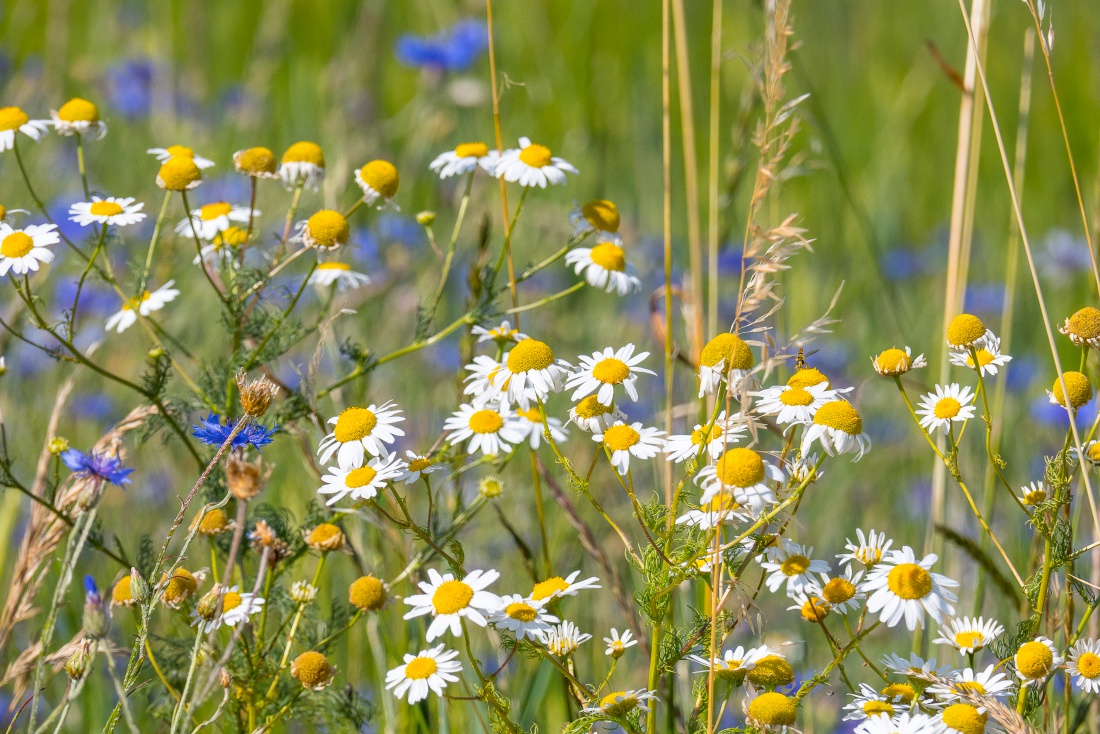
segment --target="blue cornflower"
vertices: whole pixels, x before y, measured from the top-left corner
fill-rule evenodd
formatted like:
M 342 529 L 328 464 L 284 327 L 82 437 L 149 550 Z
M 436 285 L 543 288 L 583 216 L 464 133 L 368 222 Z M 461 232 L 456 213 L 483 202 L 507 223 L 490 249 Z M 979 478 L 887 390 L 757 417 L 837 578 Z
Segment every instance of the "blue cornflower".
M 220 446 L 227 440 L 238 422 L 231 419 L 222 424 L 220 417 L 215 413 L 211 413 L 197 426 L 193 426 L 193 435 L 205 444 Z M 237 434 L 232 441 L 231 448 L 240 448 L 250 444 L 258 449 L 272 442 L 272 437 L 280 426 L 276 425 L 269 429 L 265 429 L 262 425 L 250 423 Z
M 84 578 L 84 586 L 87 600 L 92 603 L 98 604 L 101 598 L 97 585 L 92 575 L 86 575 Z
M 413 34 L 405 34 L 397 40 L 396 51 L 399 61 L 410 66 L 423 67 L 444 71 L 461 71 L 469 68 L 488 47 L 488 37 L 486 25 L 479 20 L 468 19 L 457 22 L 453 27 L 433 36 L 420 37 Z
M 108 70 L 108 92 L 112 108 L 128 119 L 144 118 L 150 114 L 153 104 L 153 86 L 154 68 L 152 62 L 146 59 L 130 59 L 115 65 Z
M 74 472 L 89 477 L 96 477 L 107 481 L 117 486 L 130 483 L 129 475 L 135 470 L 123 466 L 121 459 L 114 455 L 92 451 L 85 453 L 76 449 L 71 448 L 61 454 L 60 459 Z

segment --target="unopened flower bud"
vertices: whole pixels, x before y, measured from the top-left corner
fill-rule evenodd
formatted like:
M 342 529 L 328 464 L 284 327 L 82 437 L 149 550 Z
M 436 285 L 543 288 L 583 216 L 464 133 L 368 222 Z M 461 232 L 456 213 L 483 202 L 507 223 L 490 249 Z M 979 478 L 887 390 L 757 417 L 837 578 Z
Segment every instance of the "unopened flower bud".
M 83 626 L 86 634 L 92 639 L 102 639 L 106 634 L 109 625 L 103 601 L 93 577 L 89 575 L 84 578 L 85 594 L 85 602 L 83 618 Z
M 64 666 L 66 672 L 72 681 L 79 681 L 85 674 L 89 657 L 88 652 L 88 641 L 83 641 L 76 651 L 69 657 Z
M 246 414 L 252 417 L 260 417 L 266 413 L 274 397 L 280 389 L 264 376 L 250 382 L 243 371 L 237 373 L 236 380 L 240 396 L 241 405 Z
M 477 487 L 480 494 L 490 499 L 498 497 L 503 492 L 503 485 L 501 480 L 495 476 L 490 476 L 482 479 Z
M 425 227 L 431 226 L 436 218 L 436 213 L 433 211 L 421 211 L 415 216 L 418 223 Z
M 49 450 L 51 454 L 56 456 L 62 454 L 70 448 L 69 442 L 64 437 L 54 437 L 49 444 Z
M 221 615 L 223 606 L 223 591 L 220 584 L 215 584 L 214 587 L 201 598 L 196 606 L 196 612 L 201 619 L 208 622 L 213 620 Z
M 226 668 L 221 668 L 219 675 L 219 683 L 223 689 L 227 689 L 231 683 L 231 678 Z
M 132 567 L 130 574 L 130 593 L 132 598 L 140 604 L 147 604 L 150 598 L 151 590 L 149 584 L 141 575 L 136 568 Z
M 150 349 L 147 353 L 147 355 L 150 360 L 156 360 L 165 355 L 165 351 L 163 348 L 158 346 Z

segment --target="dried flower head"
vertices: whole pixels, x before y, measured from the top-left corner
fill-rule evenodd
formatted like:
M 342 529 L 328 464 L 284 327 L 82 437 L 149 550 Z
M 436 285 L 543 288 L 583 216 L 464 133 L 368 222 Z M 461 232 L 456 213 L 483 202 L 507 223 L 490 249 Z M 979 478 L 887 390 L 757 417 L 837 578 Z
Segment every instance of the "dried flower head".
M 346 538 L 343 532 L 337 525 L 330 523 L 321 523 L 306 534 L 306 543 L 312 549 L 324 552 L 341 550 L 345 544 Z
M 242 408 L 249 417 L 262 417 L 267 411 L 274 397 L 279 392 L 279 387 L 268 380 L 265 375 L 255 380 L 249 380 L 243 371 L 237 373 L 236 380 L 240 396 L 240 401 Z
M 271 468 L 264 469 L 262 457 L 258 456 L 251 463 L 235 452 L 229 456 L 226 467 L 226 478 L 229 489 L 238 500 L 246 501 L 254 498 L 262 491 L 271 474 Z

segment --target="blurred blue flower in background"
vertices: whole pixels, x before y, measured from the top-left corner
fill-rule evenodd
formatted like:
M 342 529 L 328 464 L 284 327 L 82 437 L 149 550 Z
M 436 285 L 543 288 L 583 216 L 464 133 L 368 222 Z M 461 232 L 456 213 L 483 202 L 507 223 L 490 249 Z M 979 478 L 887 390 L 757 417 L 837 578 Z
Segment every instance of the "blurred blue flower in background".
M 81 394 L 73 399 L 71 407 L 71 417 L 94 419 L 98 423 L 107 422 L 113 418 L 114 408 L 112 400 L 106 395 L 102 393 Z
M 383 241 L 394 242 L 409 247 L 414 247 L 427 242 L 426 237 L 421 226 L 412 218 L 393 212 L 384 212 L 377 218 L 376 229 Z
M 1059 405 L 1051 403 L 1045 390 L 1041 395 L 1037 395 L 1031 402 L 1029 412 L 1032 418 L 1042 425 L 1051 426 L 1063 431 L 1069 429 L 1069 424 L 1065 408 Z M 1089 425 L 1095 421 L 1097 414 L 1098 399 L 1095 398 L 1077 411 L 1077 425 Z
M 457 22 L 454 26 L 433 36 L 402 35 L 398 40 L 396 46 L 396 53 L 400 62 L 408 66 L 428 68 L 439 71 L 462 71 L 471 67 L 488 47 L 488 38 L 486 25 L 481 20 L 465 19 Z
M 1030 388 L 1038 376 L 1040 369 L 1038 360 L 1028 355 L 1015 356 L 1012 362 L 1003 369 L 1006 381 L 1006 388 L 1010 391 L 1016 392 Z
M 112 110 L 128 119 L 136 119 L 148 116 L 151 112 L 153 100 L 153 84 L 154 70 L 153 63 L 148 59 L 128 59 L 115 64 L 107 70 L 107 94 Z
M 964 298 L 964 310 L 979 315 L 998 314 L 1002 311 L 1005 295 L 1004 284 L 992 283 L 971 285 L 967 287 Z
M 889 250 L 880 257 L 880 265 L 884 275 L 890 280 L 907 280 L 914 277 L 931 275 L 941 271 L 946 257 L 946 246 L 942 244 L 936 244 L 921 248 L 911 247 L 901 247 Z
M 1062 228 L 1049 231 L 1043 238 L 1042 247 L 1045 252 L 1037 258 L 1039 266 L 1044 275 L 1056 278 L 1066 278 L 1080 272 L 1091 270 L 1091 260 L 1088 247 L 1083 237 L 1077 237 Z

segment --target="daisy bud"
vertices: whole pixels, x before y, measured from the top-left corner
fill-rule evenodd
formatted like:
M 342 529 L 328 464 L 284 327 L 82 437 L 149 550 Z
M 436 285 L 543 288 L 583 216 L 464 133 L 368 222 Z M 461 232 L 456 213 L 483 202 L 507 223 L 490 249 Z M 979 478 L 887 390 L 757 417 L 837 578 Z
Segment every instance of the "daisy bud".
M 306 535 L 306 543 L 315 550 L 325 552 L 341 550 L 344 546 L 346 538 L 341 529 L 336 525 L 329 523 L 321 523 L 314 528 Z
M 431 226 L 434 222 L 437 214 L 433 211 L 422 211 L 415 216 L 418 223 L 425 227 Z
M 298 656 L 291 665 L 291 676 L 299 680 L 306 689 L 316 691 L 322 690 L 333 682 L 335 669 L 323 654 L 313 651 L 308 651 Z
M 156 182 L 159 188 L 171 191 L 183 191 L 195 188 L 202 183 L 202 172 L 192 158 L 172 157 L 162 165 L 157 175 Z
M 128 581 L 128 590 L 131 598 L 141 604 L 145 604 L 150 600 L 151 590 L 148 583 L 141 575 L 136 568 L 132 567 L 129 578 L 124 577 L 115 588 L 112 593 L 113 600 L 123 581 Z
M 257 457 L 254 461 L 248 462 L 233 452 L 227 461 L 226 472 L 227 483 L 230 490 L 238 500 L 246 501 L 254 498 L 262 491 L 271 472 L 264 470 L 261 457 Z
M 302 581 L 295 581 L 291 588 L 290 595 L 293 600 L 300 604 L 305 604 L 313 601 L 316 597 L 318 589 L 308 582 Z
M 233 156 L 234 166 L 239 173 L 258 178 L 276 178 L 278 163 L 273 153 L 270 149 L 263 147 L 255 147 L 235 152 Z
M 146 353 L 149 359 L 154 361 L 159 359 L 164 356 L 165 352 L 163 348 L 158 346 L 151 349 Z
M 87 669 L 88 657 L 88 649 L 89 643 L 85 639 L 75 652 L 69 657 L 64 666 L 66 672 L 72 681 L 78 681 L 83 677 Z
M 222 614 L 224 593 L 223 588 L 220 584 L 215 584 L 214 587 L 201 598 L 196 606 L 196 612 L 202 620 L 208 622 L 217 618 Z
M 488 499 L 492 499 L 500 496 L 503 490 L 503 483 L 498 477 L 494 476 L 484 477 L 479 483 L 478 488 L 479 493 Z
M 1069 407 L 1075 410 L 1082 407 L 1090 402 L 1093 396 L 1093 389 L 1087 376 L 1080 372 L 1074 371 L 1068 371 L 1055 380 L 1050 394 L 1052 402 L 1067 408 L 1066 394 L 1069 398 Z
M 49 444 L 49 450 L 51 454 L 56 456 L 62 454 L 70 448 L 69 442 L 64 437 L 54 437 Z
M 219 673 L 219 683 L 223 689 L 228 689 L 231 683 L 231 678 L 226 668 L 222 668 Z
M 175 570 L 170 578 L 166 573 L 162 576 L 161 583 L 164 587 L 163 599 L 168 606 L 178 610 L 194 593 L 198 587 L 198 581 L 192 573 L 180 567 Z
M 347 219 L 339 212 L 332 210 L 321 210 L 312 215 L 306 222 L 302 235 L 305 246 L 331 250 L 347 243 L 350 235 L 350 229 Z
M 244 372 L 240 372 L 235 376 L 240 396 L 240 403 L 246 414 L 252 417 L 259 417 L 264 415 L 268 409 L 274 397 L 280 389 L 263 376 L 256 380 L 248 381 Z

